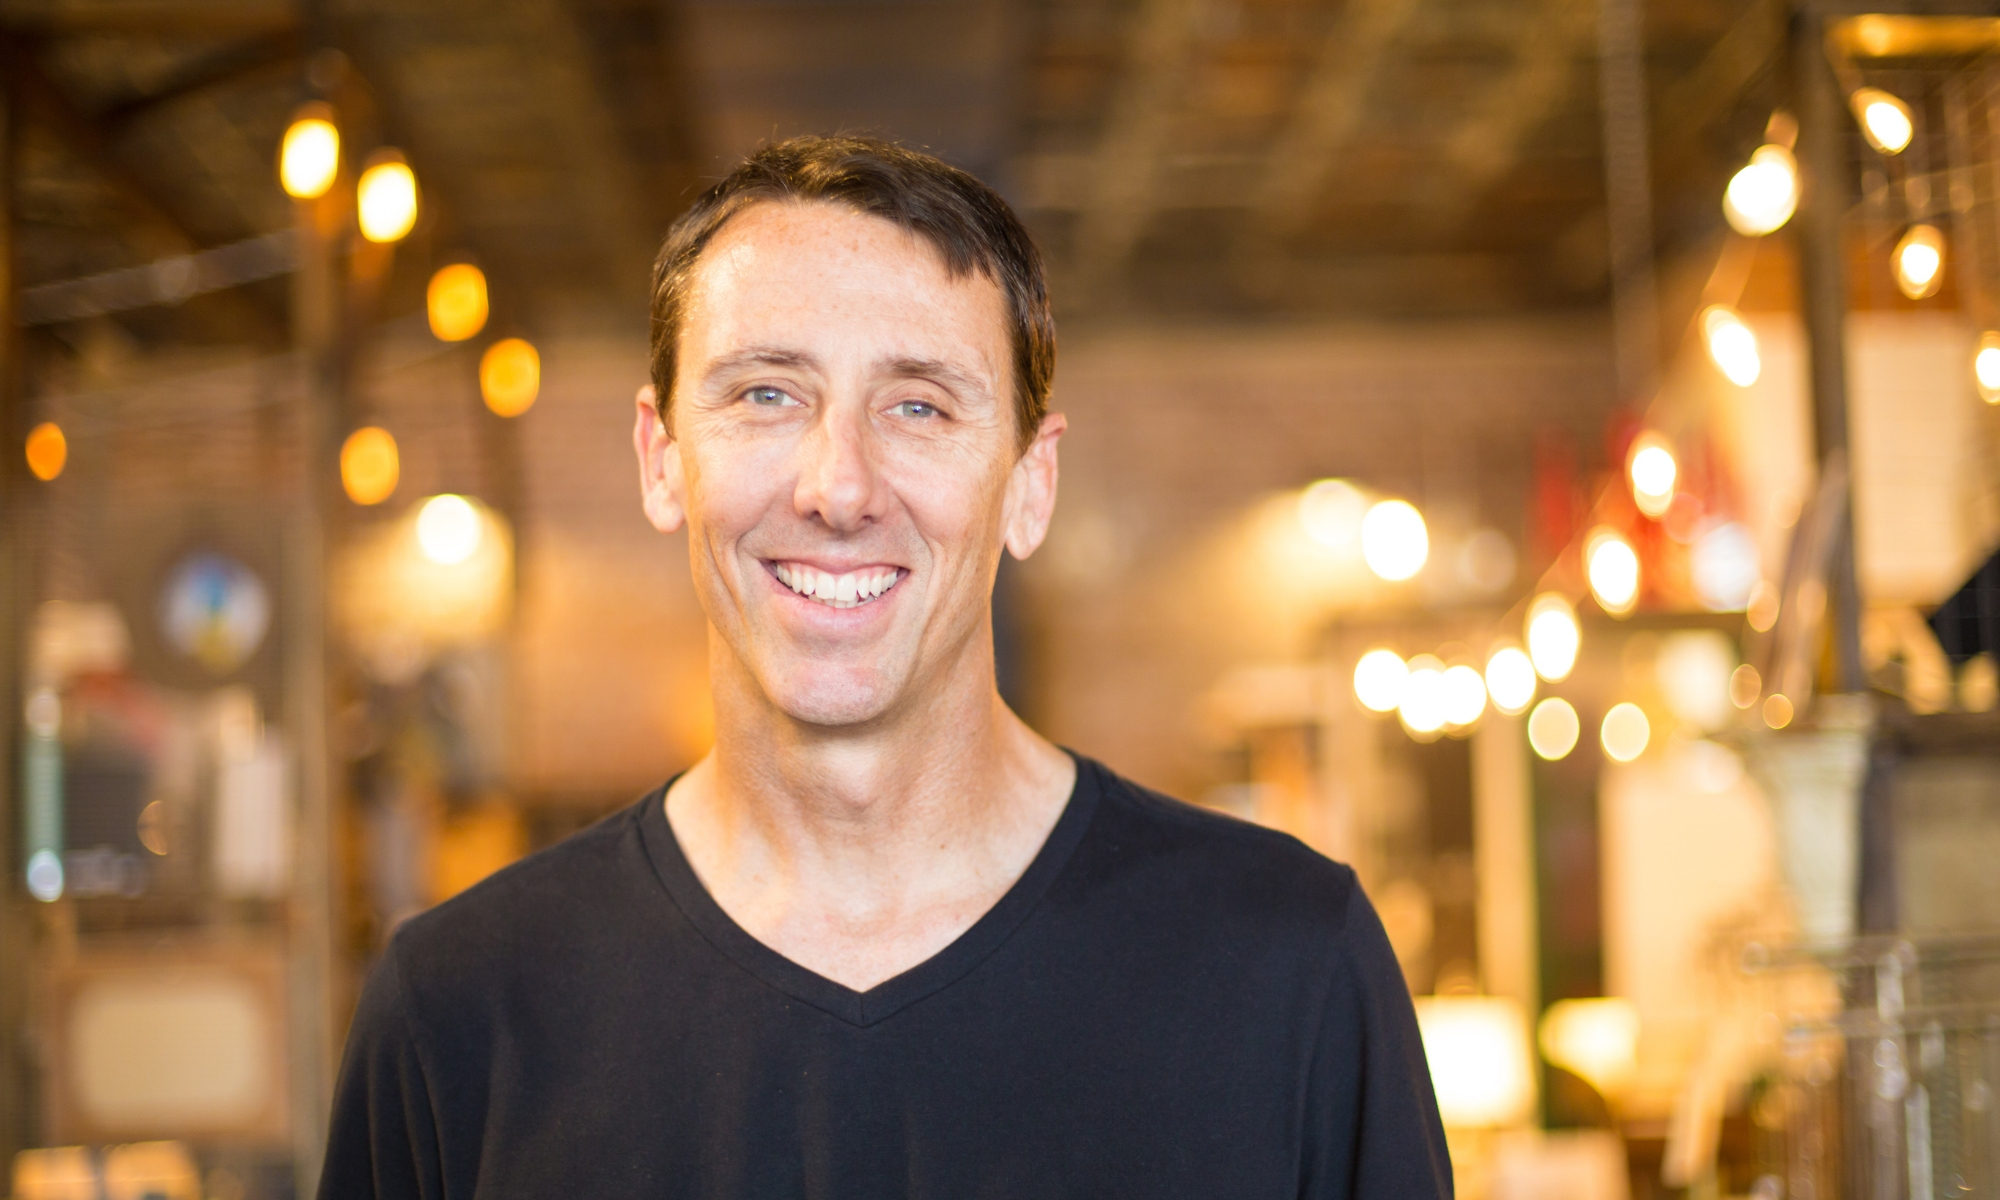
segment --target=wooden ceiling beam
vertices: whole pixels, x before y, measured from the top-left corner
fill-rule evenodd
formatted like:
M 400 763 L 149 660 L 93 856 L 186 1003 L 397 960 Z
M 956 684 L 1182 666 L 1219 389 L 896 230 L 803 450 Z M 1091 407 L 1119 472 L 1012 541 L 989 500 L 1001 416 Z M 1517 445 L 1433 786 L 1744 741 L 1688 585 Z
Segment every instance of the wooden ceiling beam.
M 1155 183 L 1172 121 L 1178 113 L 1192 54 L 1194 29 L 1203 7 L 1199 0 L 1145 0 L 1132 24 L 1126 50 L 1124 75 L 1111 101 L 1095 156 L 1095 179 L 1078 214 L 1073 258 L 1075 279 L 1088 292 L 1120 269 L 1144 232 L 1157 202 Z
M 19 104 L 32 119 L 55 135 L 67 150 L 110 187 L 130 216 L 130 223 L 119 232 L 143 258 L 157 258 L 183 255 L 205 247 L 203 242 L 154 190 L 114 153 L 106 129 L 79 110 L 41 68 L 33 41 L 13 36 L 0 36 L 0 76 L 4 76 L 12 101 Z M 232 332 L 249 340 L 274 345 L 286 342 L 284 326 L 267 311 L 232 292 L 220 292 L 214 298 L 227 307 Z
M 1249 192 L 1250 218 L 1245 224 L 1246 236 L 1274 241 L 1294 236 L 1310 222 L 1316 201 L 1323 195 L 1339 161 L 1339 154 L 1366 118 L 1365 104 L 1387 58 L 1387 51 L 1419 6 L 1419 0 L 1348 0 L 1321 41 L 1289 120 L 1274 140 Z
M 298 28 L 300 8 L 289 0 L 61 0 L 0 0 L 0 28 L 41 34 L 158 35 L 206 36 L 250 32 L 272 32 Z
M 1523 143 L 1554 113 L 1571 88 L 1576 65 L 1595 28 L 1596 4 L 1591 0 L 1548 0 L 1539 14 L 1527 14 L 1516 22 L 1512 66 L 1471 107 L 1466 120 L 1455 129 L 1442 150 L 1442 173 L 1435 178 L 1424 200 L 1433 229 L 1451 229 L 1470 216 L 1491 186 L 1518 161 Z
M 98 114 L 97 121 L 109 130 L 119 130 L 173 104 L 203 92 L 295 67 L 303 53 L 302 39 L 296 27 L 269 31 L 194 60 L 173 74 L 166 82 L 144 95 L 123 101 Z

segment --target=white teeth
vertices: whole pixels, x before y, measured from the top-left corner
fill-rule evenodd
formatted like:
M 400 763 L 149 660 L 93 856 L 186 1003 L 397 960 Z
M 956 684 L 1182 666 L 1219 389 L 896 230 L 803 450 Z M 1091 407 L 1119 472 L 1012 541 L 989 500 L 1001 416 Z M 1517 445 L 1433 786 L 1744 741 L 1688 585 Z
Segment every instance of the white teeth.
M 852 572 L 837 576 L 813 568 L 780 563 L 774 565 L 774 573 L 779 580 L 798 594 L 809 597 L 836 608 L 848 608 L 870 602 L 892 588 L 901 579 L 901 572 L 894 569 Z

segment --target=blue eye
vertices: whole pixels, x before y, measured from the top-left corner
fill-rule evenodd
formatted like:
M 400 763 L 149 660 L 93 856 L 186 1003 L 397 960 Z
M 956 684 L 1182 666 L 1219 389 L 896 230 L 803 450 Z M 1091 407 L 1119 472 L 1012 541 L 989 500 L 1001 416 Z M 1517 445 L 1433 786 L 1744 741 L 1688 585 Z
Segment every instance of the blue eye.
M 907 416 L 925 418 L 941 416 L 940 411 L 933 405 L 927 402 L 919 400 L 906 400 L 895 405 L 892 410 Z
M 753 387 L 745 393 L 746 398 L 754 405 L 765 407 L 777 407 L 792 402 L 792 398 L 782 390 L 771 387 Z

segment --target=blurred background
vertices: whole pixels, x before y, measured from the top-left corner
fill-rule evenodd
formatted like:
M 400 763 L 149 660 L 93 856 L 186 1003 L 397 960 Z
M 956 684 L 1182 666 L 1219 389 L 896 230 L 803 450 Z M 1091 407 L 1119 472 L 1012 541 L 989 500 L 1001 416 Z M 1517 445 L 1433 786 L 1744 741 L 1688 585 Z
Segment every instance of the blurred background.
M 1416 994 L 1465 1196 L 1550 1200 L 2000 1197 L 2000 561 L 2000 18 L 1953 0 L 561 0 L 0 0 L 0 673 L 12 718 L 0 722 L 0 1186 L 16 1197 L 264 1198 L 311 1194 L 336 1057 L 359 982 L 398 921 L 626 803 L 702 754 L 710 735 L 704 634 L 681 543 L 642 520 L 628 441 L 652 251 L 677 211 L 759 141 L 802 132 L 870 132 L 934 150 L 1008 195 L 1047 253 L 1061 339 L 1054 404 L 1069 415 L 1059 516 L 1041 553 L 1004 569 L 996 599 L 1003 691 L 1032 725 L 1148 785 L 1290 831 L 1362 872 Z

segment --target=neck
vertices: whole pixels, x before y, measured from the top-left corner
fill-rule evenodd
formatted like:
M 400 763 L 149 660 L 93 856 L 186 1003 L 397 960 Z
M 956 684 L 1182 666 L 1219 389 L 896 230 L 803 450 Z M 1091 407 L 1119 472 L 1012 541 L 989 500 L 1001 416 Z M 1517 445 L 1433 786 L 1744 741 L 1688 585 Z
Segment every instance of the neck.
M 729 893 L 784 897 L 792 904 L 815 895 L 856 912 L 893 913 L 966 888 L 1004 890 L 1034 856 L 1074 783 L 1072 760 L 1033 732 L 1004 704 L 993 687 L 991 667 L 948 673 L 964 685 L 945 688 L 861 726 L 832 729 L 796 721 L 777 708 L 725 649 L 711 662 L 718 730 L 714 747 L 674 788 L 667 811 L 690 862 L 718 899 Z

